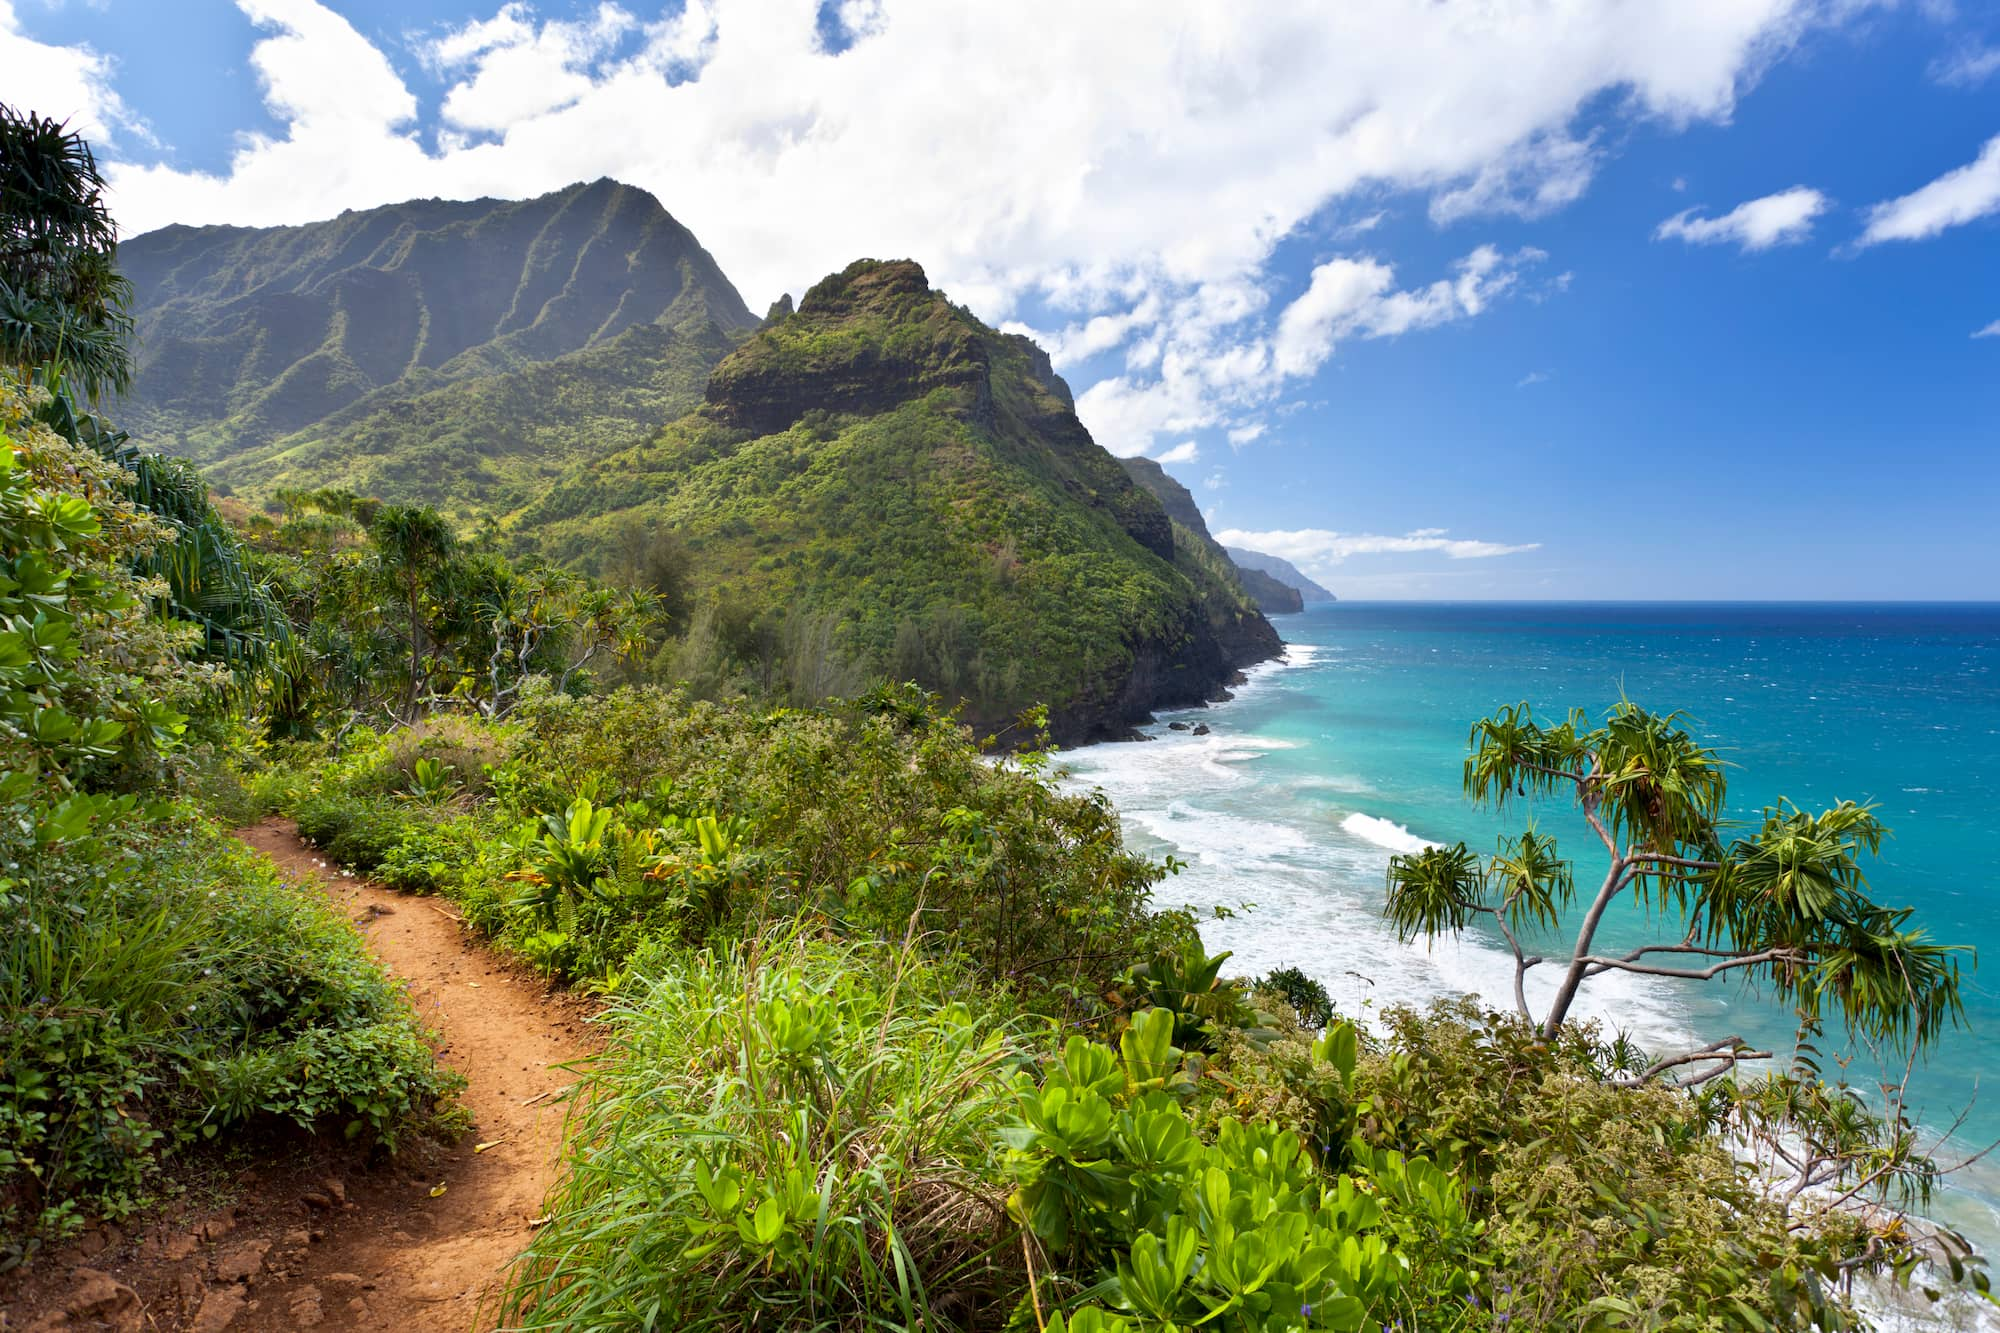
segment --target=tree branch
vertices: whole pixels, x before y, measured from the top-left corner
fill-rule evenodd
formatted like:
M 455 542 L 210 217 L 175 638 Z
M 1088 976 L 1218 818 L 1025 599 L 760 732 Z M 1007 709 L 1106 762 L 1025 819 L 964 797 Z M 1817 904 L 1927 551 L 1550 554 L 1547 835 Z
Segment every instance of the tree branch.
M 1617 970 L 1638 974 L 1690 980 L 1709 980 L 1729 969 L 1785 961 L 1796 961 L 1801 957 L 1796 951 L 1786 948 L 1775 948 L 1751 954 L 1730 957 L 1706 969 L 1684 969 L 1663 967 L 1620 959 L 1588 955 L 1578 960 L 1586 966 L 1586 976 L 1607 970 Z M 1669 946 L 1677 951 L 1681 946 Z
M 1653 862 L 1686 868 L 1704 870 L 1715 870 L 1721 868 L 1721 862 L 1675 856 L 1663 853 L 1642 851 L 1629 854 L 1627 859 L 1636 862 Z
M 1606 878 L 1587 912 L 1579 930 L 1571 959 L 1542 1025 L 1544 1037 L 1551 1040 L 1560 1029 L 1583 981 L 1589 964 L 1597 960 L 1588 953 L 1596 931 L 1606 910 L 1623 885 L 1628 863 L 1614 851 L 1612 862 Z
M 1524 981 L 1526 970 L 1544 961 L 1540 956 L 1526 957 L 1501 908 L 1483 907 L 1478 909 L 1491 913 L 1512 951 L 1516 962 L 1513 986 L 1515 1001 L 1520 1016 L 1527 1021 L 1533 1021 L 1525 999 Z
M 1686 1088 L 1698 1086 L 1728 1071 L 1744 1060 L 1771 1058 L 1771 1051 L 1753 1050 L 1747 1047 L 1740 1036 L 1730 1036 L 1684 1054 L 1658 1059 L 1638 1074 L 1612 1080 L 1615 1086 L 1631 1088 L 1644 1085 L 1664 1072 L 1698 1063 L 1717 1062 L 1717 1067 L 1685 1080 L 1676 1080 L 1679 1086 Z
M 1684 942 L 1677 945 L 1660 945 L 1646 946 L 1629 952 L 1618 959 L 1598 963 L 1586 970 L 1585 977 L 1593 977 L 1623 964 L 1635 963 L 1647 954 L 1656 953 L 1691 954 L 1719 958 L 1731 959 L 1741 957 L 1733 951 L 1706 947 Z

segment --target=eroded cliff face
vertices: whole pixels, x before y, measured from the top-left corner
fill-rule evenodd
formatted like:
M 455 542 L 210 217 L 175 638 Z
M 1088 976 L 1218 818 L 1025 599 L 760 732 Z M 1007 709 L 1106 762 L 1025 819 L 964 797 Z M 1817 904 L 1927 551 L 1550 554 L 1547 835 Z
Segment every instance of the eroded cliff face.
M 410 201 L 298 226 L 265 228 L 171 226 L 121 243 L 117 261 L 133 283 L 139 353 L 134 388 L 123 408 L 142 437 L 190 434 L 210 441 L 204 461 L 219 461 L 303 427 L 415 374 L 437 381 L 554 360 L 651 323 L 674 329 L 697 317 L 732 333 L 758 323 L 694 236 L 644 190 L 601 179 L 526 201 Z
M 761 436 L 785 430 L 811 412 L 870 415 L 939 389 L 985 393 L 989 380 L 985 345 L 972 328 L 930 287 L 920 266 L 911 261 L 854 266 L 813 286 L 790 316 L 717 367 L 704 391 L 708 412 L 717 420 Z
M 1152 458 L 1130 457 L 1119 460 L 1130 477 L 1159 501 L 1170 520 L 1179 530 L 1175 541 L 1198 548 L 1206 556 L 1205 563 L 1229 580 L 1233 580 L 1264 614 L 1293 614 L 1304 609 L 1300 592 L 1265 573 L 1235 560 L 1229 550 L 1214 540 L 1192 494 Z

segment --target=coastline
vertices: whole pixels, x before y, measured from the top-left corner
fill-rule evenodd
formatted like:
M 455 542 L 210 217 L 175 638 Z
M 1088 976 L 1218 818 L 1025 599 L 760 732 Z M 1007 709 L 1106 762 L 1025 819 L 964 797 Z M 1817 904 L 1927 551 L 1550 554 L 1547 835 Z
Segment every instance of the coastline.
M 1377 864 L 1392 852 L 1417 850 L 1431 838 L 1457 836 L 1461 827 L 1399 816 L 1404 792 L 1382 792 L 1345 763 L 1300 776 L 1303 742 L 1291 732 L 1339 732 L 1342 718 L 1312 711 L 1316 700 L 1280 698 L 1288 678 L 1317 666 L 1347 670 L 1339 650 L 1298 631 L 1328 613 L 1272 618 L 1286 642 L 1281 656 L 1248 668 L 1233 698 L 1203 707 L 1165 710 L 1140 729 L 1152 742 L 1140 745 L 1107 742 L 1065 751 L 1059 760 L 1067 787 L 1101 789 L 1110 797 L 1136 850 L 1170 854 L 1189 865 L 1183 876 L 1155 889 L 1158 901 L 1235 909 L 1232 919 L 1202 922 L 1210 949 L 1233 948 L 1229 972 L 1255 974 L 1286 963 L 1350 982 L 1342 1009 L 1366 1020 L 1371 1009 L 1457 991 L 1505 1010 L 1512 1000 L 1496 986 L 1480 984 L 1479 957 L 1457 958 L 1413 946 L 1407 959 L 1391 962 L 1377 975 L 1359 979 L 1340 964 L 1365 947 L 1380 906 Z M 1678 997 L 1663 987 L 1623 995 L 1604 993 L 1594 1007 L 1600 1017 L 1620 1020 L 1648 1045 L 1667 1046 L 1735 1013 L 1747 1017 L 1763 1005 L 1732 987 Z M 1989 1254 L 2000 1250 L 2000 1170 L 1982 1166 L 1945 1182 L 1929 1211 L 1972 1237 Z M 1311 881 L 1327 896 L 1342 899 L 1338 910 L 1297 911 L 1269 881 L 1284 876 Z M 1871 1304 L 1886 1328 L 1995 1327 L 1983 1307 L 1971 1325 L 1938 1323 L 1934 1313 Z M 1285 791 L 1309 787 L 1319 799 L 1312 819 L 1281 819 Z M 1301 827 L 1317 839 L 1369 845 L 1378 858 L 1298 845 Z M 1948 1162 L 1979 1150 L 1961 1138 L 1940 1145 Z M 1259 912 L 1266 916 L 1267 949 L 1240 947 L 1257 930 Z M 1199 741 L 1171 724 L 1199 720 L 1211 728 Z M 1392 973 L 1402 962 L 1424 973 L 1423 985 Z M 1317 949 L 1321 968 L 1296 955 Z M 1459 798 L 1438 784 L 1431 797 Z M 1920 1105 L 1946 1105 L 1937 1098 L 1912 1099 Z M 1245 913 L 1244 901 L 1265 904 Z M 1240 886 L 1261 879 L 1252 893 Z

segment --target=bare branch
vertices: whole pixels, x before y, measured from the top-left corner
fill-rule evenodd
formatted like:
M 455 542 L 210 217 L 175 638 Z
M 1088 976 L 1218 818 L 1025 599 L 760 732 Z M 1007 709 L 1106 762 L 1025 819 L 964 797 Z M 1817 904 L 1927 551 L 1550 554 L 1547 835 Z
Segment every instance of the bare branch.
M 1686 1088 L 1698 1086 L 1732 1069 L 1741 1061 L 1771 1058 L 1772 1052 L 1750 1049 L 1740 1036 L 1730 1036 L 1689 1052 L 1655 1061 L 1640 1073 L 1612 1080 L 1617 1087 L 1639 1087 L 1671 1069 L 1716 1061 L 1717 1067 L 1685 1080 L 1676 1080 L 1679 1086 Z
M 1755 953 L 1730 957 L 1706 969 L 1669 968 L 1621 959 L 1589 955 L 1578 961 L 1587 965 L 1586 976 L 1607 970 L 1612 970 L 1689 980 L 1709 980 L 1730 969 L 1779 962 L 1797 961 L 1802 957 L 1797 951 L 1787 948 L 1774 948 Z
M 1773 1052 L 1766 1050 L 1745 1050 L 1725 1056 L 1719 1054 L 1710 1058 L 1727 1061 L 1716 1068 L 1690 1078 L 1676 1081 L 1682 1089 L 1690 1089 L 1700 1086 L 1734 1068 L 1738 1062 L 1772 1058 Z
M 1592 977 L 1615 968 L 1622 964 L 1636 963 L 1646 955 L 1655 953 L 1690 954 L 1718 958 L 1731 959 L 1741 957 L 1735 951 L 1695 945 L 1686 941 L 1677 945 L 1653 945 L 1635 949 L 1616 960 L 1602 962 L 1590 967 L 1585 973 L 1585 977 Z
M 1524 979 L 1527 970 L 1543 961 L 1540 956 L 1529 957 L 1525 955 L 1518 940 L 1506 921 L 1504 911 L 1498 908 L 1485 907 L 1480 909 L 1493 915 L 1497 925 L 1512 950 L 1516 963 L 1513 986 L 1515 1002 L 1520 1016 L 1529 1022 L 1533 1021 L 1525 999 Z
M 1636 862 L 1654 862 L 1679 867 L 1702 870 L 1717 870 L 1721 867 L 1721 862 L 1675 856 L 1657 852 L 1645 851 L 1638 851 L 1630 854 L 1627 859 Z

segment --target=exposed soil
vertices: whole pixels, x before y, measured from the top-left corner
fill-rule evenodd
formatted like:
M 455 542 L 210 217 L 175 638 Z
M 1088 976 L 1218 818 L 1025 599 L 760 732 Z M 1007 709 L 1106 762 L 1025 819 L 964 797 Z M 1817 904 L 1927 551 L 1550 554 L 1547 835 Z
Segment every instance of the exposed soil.
M 402 894 L 330 869 L 286 821 L 269 821 L 238 835 L 300 882 L 317 883 L 357 922 L 374 953 L 407 985 L 446 1062 L 469 1080 L 462 1103 L 474 1126 L 457 1143 L 424 1145 L 396 1157 L 301 1139 L 295 1153 L 220 1177 L 208 1191 L 133 1232 L 101 1227 L 59 1255 L 42 1256 L 7 1291 L 0 1330 L 108 1329 L 256 1333 L 298 1329 L 456 1333 L 491 1326 L 491 1310 L 480 1308 L 526 1241 L 555 1172 L 565 1109 L 561 1095 L 575 1075 L 559 1067 L 593 1052 L 587 1005 L 496 956 L 474 940 L 443 902 Z

